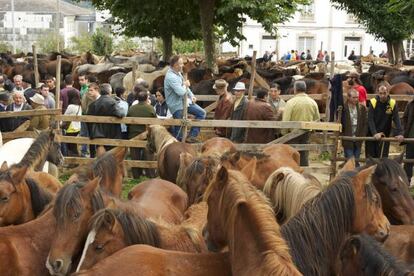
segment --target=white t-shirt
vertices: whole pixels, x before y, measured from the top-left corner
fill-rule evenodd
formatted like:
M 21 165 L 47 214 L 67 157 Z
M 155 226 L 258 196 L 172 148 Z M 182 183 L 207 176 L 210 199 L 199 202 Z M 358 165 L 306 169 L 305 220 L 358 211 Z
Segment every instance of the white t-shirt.
M 82 107 L 81 109 L 80 105 L 77 105 L 69 104 L 64 114 L 65 115 L 78 115 L 78 116 L 82 115 Z M 80 131 L 80 122 L 78 121 L 72 121 L 71 123 L 71 127 L 73 130 L 77 130 Z

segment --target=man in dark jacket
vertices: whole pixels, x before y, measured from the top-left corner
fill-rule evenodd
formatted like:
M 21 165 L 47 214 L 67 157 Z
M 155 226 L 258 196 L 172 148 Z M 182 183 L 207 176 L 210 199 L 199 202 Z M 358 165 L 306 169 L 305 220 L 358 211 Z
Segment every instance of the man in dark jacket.
M 32 110 L 32 107 L 28 104 L 25 101 L 24 93 L 21 91 L 14 91 L 12 95 L 13 103 L 7 106 L 6 111 L 17 111 Z M 13 131 L 22 124 L 26 121 L 30 120 L 30 117 L 14 117 L 8 119 L 7 130 L 5 131 Z
M 245 112 L 247 107 L 248 101 L 244 94 L 246 89 L 244 83 L 238 82 L 233 89 L 234 96 L 235 96 L 233 104 L 231 109 L 230 120 L 245 120 Z M 227 130 L 231 132 L 228 135 L 229 139 L 234 142 L 239 143 L 243 143 L 245 139 L 245 135 L 246 129 L 244 128 L 228 128 Z
M 147 91 L 140 91 L 137 95 L 138 104 L 134 105 L 130 107 L 128 112 L 127 117 L 140 117 L 157 118 L 154 108 L 148 103 L 148 95 Z M 131 156 L 133 160 L 148 160 L 149 155 L 144 148 L 130 148 Z M 146 125 L 128 125 L 128 138 L 131 139 L 142 133 L 146 130 Z M 132 173 L 134 178 L 139 178 L 144 173 L 144 169 L 132 168 Z M 149 170 L 145 170 L 146 176 L 155 177 L 155 173 L 154 170 Z
M 368 118 L 368 136 L 372 136 L 378 141 L 366 141 L 366 156 L 368 157 L 377 158 L 388 157 L 389 149 L 389 142 L 380 141 L 382 137 L 389 137 L 392 130 L 392 124 L 394 121 L 395 127 L 395 137 L 402 142 L 403 137 L 400 119 L 398 113 L 398 108 L 395 100 L 390 98 L 388 88 L 384 85 L 380 85 L 377 96 L 369 101 Z
M 263 89 L 259 89 L 256 93 L 256 99 L 253 101 L 249 101 L 246 112 L 246 120 L 256 120 L 271 121 L 275 119 L 272 107 L 267 101 L 268 95 L 268 91 Z M 268 128 L 270 129 L 260 128 L 256 129 L 252 128 L 253 129 L 247 129 L 246 138 L 246 143 L 268 143 L 275 139 L 275 134 L 274 129 Z
M 358 91 L 351 89 L 348 93 L 348 99 L 344 107 L 342 117 L 342 136 L 364 137 L 367 132 L 367 110 L 365 106 L 358 103 L 359 96 Z M 347 159 L 354 157 L 356 160 L 360 157 L 362 141 L 347 141 L 343 140 L 342 144 L 344 148 L 344 154 Z M 359 166 L 358 161 L 355 165 Z
M 94 94 L 91 96 L 95 97 L 95 101 L 90 104 L 88 108 L 87 115 L 98 116 L 114 116 L 120 118 L 124 117 L 124 114 L 117 104 L 116 100 L 110 96 L 112 90 L 110 84 L 103 84 L 98 88 L 100 88 L 99 95 Z M 122 139 L 120 124 L 116 123 L 115 124 L 99 123 L 88 123 L 89 137 L 92 139 L 97 138 L 101 138 Z M 95 157 L 95 154 L 91 152 L 91 157 Z M 105 146 L 106 150 L 110 150 L 111 147 L 106 147 Z M 90 86 L 90 90 L 95 86 Z M 92 91 L 87 91 L 89 93 Z
M 403 136 L 407 138 L 414 138 L 414 100 L 407 104 L 405 111 L 404 112 L 404 113 L 402 121 L 403 122 L 404 132 Z M 414 143 L 407 143 L 406 146 L 406 158 L 409 159 L 413 159 L 414 157 Z M 413 163 L 404 163 L 404 169 L 410 182 L 413 175 Z
M 213 88 L 214 89 L 215 89 L 217 94 L 219 95 L 219 99 L 217 100 L 217 104 L 216 108 L 214 112 L 214 119 L 217 120 L 227 120 L 229 117 L 232 109 L 233 99 L 232 94 L 227 91 L 228 83 L 223 79 L 219 79 L 215 81 Z M 225 137 L 226 135 L 226 128 L 218 128 L 220 127 L 213 129 L 215 130 L 215 134 L 220 137 Z
M 8 104 L 9 102 L 9 92 L 0 92 L 0 112 L 5 112 Z M 5 119 L 0 119 L 0 132 L 3 131 L 3 132 L 7 131 L 8 125 L 8 118 L 3 118 Z

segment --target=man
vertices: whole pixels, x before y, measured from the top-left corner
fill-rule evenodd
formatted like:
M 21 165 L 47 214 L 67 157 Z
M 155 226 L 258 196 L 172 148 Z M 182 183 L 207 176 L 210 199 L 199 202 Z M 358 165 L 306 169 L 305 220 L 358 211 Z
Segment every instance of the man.
M 270 86 L 268 101 L 273 110 L 275 119 L 278 120 L 280 119 L 284 109 L 286 103 L 282 98 L 281 100 L 280 94 L 281 92 L 279 84 L 273 82 Z
M 74 82 L 71 74 L 67 74 L 69 75 L 66 75 L 64 80 L 65 86 L 66 87 L 62 89 L 60 93 L 60 98 L 62 110 L 63 115 L 64 114 L 67 108 L 68 104 L 68 95 L 67 97 L 68 91 L 73 90 L 80 95 L 80 91 L 73 87 Z
M 359 99 L 359 103 L 362 105 L 366 106 L 367 96 L 367 92 L 364 86 L 362 86 L 362 83 L 359 77 L 358 73 L 351 73 L 347 76 L 348 78 L 347 80 L 350 87 L 350 88 L 355 90 L 358 91 Z
M 110 84 L 103 84 L 98 88 L 96 84 L 92 85 L 92 83 L 89 87 L 89 93 L 91 98 L 96 99 L 87 107 L 87 115 L 98 116 L 114 116 L 120 118 L 124 117 L 125 115 L 119 107 L 115 99 L 114 100 L 111 96 L 112 89 Z M 122 139 L 120 124 L 116 123 L 112 124 L 102 123 L 88 123 L 88 128 L 89 134 L 91 139 L 97 138 L 101 138 Z M 95 157 L 93 147 L 91 147 L 91 157 Z M 112 147 L 105 146 L 106 150 L 110 150 Z
M 306 60 L 312 60 L 313 59 L 309 49 L 307 51 Z
M 46 75 L 45 80 L 46 85 L 49 87 L 49 91 L 53 96 L 53 98 L 56 94 L 55 78 L 54 77 L 50 75 Z
M 232 105 L 233 103 L 232 94 L 227 91 L 228 83 L 223 79 L 217 79 L 214 84 L 213 88 L 219 96 L 219 98 L 217 101 L 217 106 L 214 113 L 214 119 L 217 120 L 226 120 L 230 117 Z M 226 135 L 226 128 L 215 128 L 215 134 L 220 137 L 225 137 Z
M 195 103 L 196 99 L 190 89 L 190 82 L 182 77 L 182 71 L 184 64 L 183 59 L 176 55 L 170 59 L 170 67 L 165 77 L 164 86 L 167 104 L 172 114 L 174 119 L 183 119 L 183 100 L 185 96 L 187 96 L 188 104 L 187 109 L 189 114 L 195 115 L 195 119 L 201 120 L 206 118 L 206 112 L 202 108 Z M 200 127 L 192 127 L 186 142 L 190 143 L 194 143 L 198 142 L 197 137 L 200 131 Z M 175 126 L 174 131 L 174 136 L 178 139 L 182 138 L 181 126 Z
M 294 84 L 294 92 L 295 96 L 289 100 L 286 104 L 283 114 L 283 121 L 320 121 L 320 116 L 318 106 L 316 102 L 306 94 L 307 89 L 305 81 L 296 81 Z M 290 141 L 291 144 L 309 144 L 310 134 L 311 133 L 307 132 L 302 135 Z M 308 158 L 309 152 L 307 151 L 300 151 L 300 166 L 309 166 Z
M 55 107 L 55 103 L 54 96 L 53 98 L 50 92 L 49 93 L 50 86 L 44 84 L 40 86 L 40 94 L 44 97 L 45 103 L 45 107 L 48 109 L 54 109 Z
M 0 112 L 5 112 L 7 107 L 9 103 L 9 92 L 0 92 Z M 4 132 L 7 131 L 8 127 L 8 118 L 3 118 L 5 119 L 0 119 L 0 132 Z
M 414 138 L 414 100 L 411 100 L 406 107 L 402 120 L 404 129 L 404 137 L 409 138 Z M 414 143 L 407 143 L 406 146 L 406 158 L 409 159 L 414 159 Z M 413 163 L 404 163 L 404 169 L 407 175 L 409 182 L 411 182 L 411 179 L 413 175 Z
M 128 111 L 127 117 L 142 117 L 155 118 L 157 117 L 154 109 L 148 102 L 148 93 L 145 91 L 140 91 L 137 96 L 138 104 L 131 106 Z M 142 133 L 146 130 L 146 125 L 128 125 L 128 139 L 131 139 Z M 148 160 L 147 155 L 144 148 L 130 148 L 131 155 L 132 159 L 137 160 Z M 132 173 L 134 178 L 139 178 L 144 173 L 144 169 L 132 168 Z M 145 171 L 147 176 L 151 175 L 152 177 L 155 176 L 154 173 L 149 170 Z
M 84 95 L 88 92 L 88 81 L 87 76 L 85 72 L 79 74 L 78 79 L 80 87 L 80 93 L 81 99 L 82 99 Z
M 378 95 L 370 100 L 368 111 L 368 136 L 373 136 L 376 141 L 366 141 L 366 156 L 368 157 L 377 158 L 388 157 L 389 149 L 389 142 L 380 141 L 382 137 L 389 137 L 392 129 L 392 124 L 394 121 L 396 138 L 401 142 L 403 140 L 402 129 L 398 112 L 398 108 L 395 100 L 390 98 L 388 89 L 385 85 L 381 85 L 378 91 Z
M 359 104 L 359 94 L 357 90 L 352 89 L 349 90 L 347 95 L 348 97 L 346 104 L 345 102 L 342 118 L 342 136 L 365 137 L 367 130 L 367 108 L 363 105 Z M 360 157 L 362 141 L 347 141 L 343 140 L 342 144 L 344 148 L 344 154 L 347 159 L 354 157 L 356 160 Z M 358 162 L 356 162 L 356 166 L 360 166 Z
M 15 75 L 13 78 L 14 86 L 15 84 L 14 90 L 20 91 L 24 91 L 26 89 L 23 86 L 23 77 L 20 75 Z
M 32 130 L 36 129 L 39 130 L 43 130 L 49 128 L 50 120 L 50 115 L 41 115 L 37 116 L 32 116 L 28 130 Z M 44 97 L 40 94 L 36 93 L 33 97 L 30 98 L 33 110 L 46 110 Z
M 325 55 L 324 59 L 326 64 L 328 64 L 330 61 L 330 56 L 327 51 L 324 51 L 324 57 Z
M 246 120 L 258 120 L 269 121 L 274 120 L 274 115 L 273 110 L 268 102 L 268 91 L 263 89 L 259 89 L 256 93 L 256 98 L 248 103 L 246 111 Z M 275 137 L 274 130 L 271 128 L 267 129 L 263 128 L 254 128 L 250 129 L 247 129 L 245 143 L 268 143 L 272 141 Z
M 353 61 L 357 60 L 357 55 L 356 57 L 355 52 L 353 49 L 348 57 L 348 60 Z
M 245 120 L 245 113 L 248 105 L 248 101 L 244 94 L 246 90 L 244 82 L 237 82 L 234 88 L 233 87 L 234 101 L 231 110 L 230 116 L 230 120 Z M 246 129 L 244 128 L 231 128 L 226 130 L 230 131 L 227 135 L 230 140 L 236 143 L 242 143 L 245 141 L 245 137 Z
M 25 98 L 23 92 L 21 91 L 14 91 L 12 95 L 13 103 L 9 105 L 8 104 L 6 111 L 18 111 L 31 110 L 32 108 L 30 105 L 25 102 Z M 30 117 L 14 117 L 8 119 L 8 124 L 7 131 L 13 131 L 22 124 L 26 121 L 30 120 Z

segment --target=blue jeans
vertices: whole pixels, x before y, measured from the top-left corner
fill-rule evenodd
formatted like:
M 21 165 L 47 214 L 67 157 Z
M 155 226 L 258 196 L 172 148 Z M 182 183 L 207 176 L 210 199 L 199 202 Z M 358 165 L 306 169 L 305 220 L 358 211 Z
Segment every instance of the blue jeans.
M 196 119 L 200 120 L 205 119 L 206 115 L 206 111 L 196 104 L 190 104 L 188 108 L 188 114 L 190 114 L 194 115 Z M 173 134 L 178 140 L 182 140 L 182 135 L 181 126 L 174 126 L 173 130 Z M 197 137 L 200 131 L 200 127 L 192 127 L 189 134 L 189 137 Z M 176 110 L 178 111 L 174 112 L 173 117 L 175 119 L 182 119 L 183 117 L 183 110 Z
M 86 124 L 85 122 L 81 122 L 81 126 L 80 135 L 82 137 L 89 137 L 88 129 Z M 84 144 L 82 145 L 81 146 L 81 155 L 84 156 L 87 154 L 88 154 L 88 145 Z
M 353 157 L 356 159 L 359 159 L 361 151 L 361 147 L 358 147 L 354 141 L 351 148 L 344 148 L 344 154 L 346 159 L 349 159 Z M 358 168 L 359 165 L 359 162 L 356 161 L 355 164 Z

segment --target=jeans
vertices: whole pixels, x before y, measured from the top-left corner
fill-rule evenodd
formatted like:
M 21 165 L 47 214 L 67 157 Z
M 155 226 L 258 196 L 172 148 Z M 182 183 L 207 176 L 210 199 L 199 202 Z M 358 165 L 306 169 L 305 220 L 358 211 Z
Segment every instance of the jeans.
M 81 126 L 80 135 L 82 137 L 89 137 L 88 129 L 86 124 L 85 122 L 81 122 Z M 84 156 L 87 154 L 88 154 L 88 145 L 84 144 L 82 145 L 81 146 L 81 155 Z
M 349 159 L 353 157 L 356 159 L 360 159 L 361 147 L 358 147 L 354 141 L 351 148 L 344 148 L 344 154 L 346 159 Z M 359 167 L 359 162 L 356 161 L 355 163 L 356 167 Z
M 411 179 L 413 175 L 413 163 L 404 163 L 404 165 L 403 166 L 408 178 L 409 184 L 411 181 Z M 414 157 L 414 144 L 412 143 L 407 143 L 406 146 L 406 159 L 413 159 Z
M 190 104 L 188 108 L 188 114 L 194 115 L 195 119 L 202 120 L 200 119 L 205 119 L 206 115 L 206 111 L 196 104 Z M 179 140 L 181 140 L 182 136 L 181 126 L 174 126 L 173 131 L 173 135 Z M 189 134 L 189 137 L 197 137 L 200 131 L 200 127 L 192 127 Z M 175 119 L 182 119 L 183 117 L 183 110 L 176 110 L 178 111 L 174 112 L 173 117 Z

